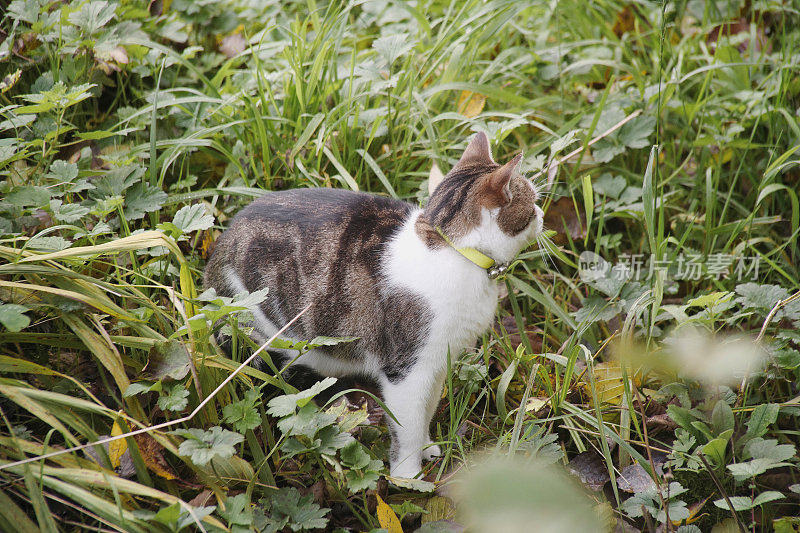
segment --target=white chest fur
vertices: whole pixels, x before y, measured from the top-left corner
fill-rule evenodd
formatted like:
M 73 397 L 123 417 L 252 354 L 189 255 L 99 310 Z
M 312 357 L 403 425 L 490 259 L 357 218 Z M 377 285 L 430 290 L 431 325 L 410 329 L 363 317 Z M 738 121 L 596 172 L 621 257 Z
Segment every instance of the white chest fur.
M 472 345 L 480 335 L 492 324 L 497 304 L 498 292 L 497 283 L 489 279 L 486 272 L 449 247 L 434 249 L 427 247 L 415 232 L 415 224 L 421 210 L 411 216 L 394 239 L 388 243 L 383 263 L 384 273 L 389 285 L 407 290 L 424 297 L 433 312 L 429 338 L 423 353 L 435 361 L 428 361 L 436 366 L 446 365 L 448 349 L 454 359 L 462 350 Z

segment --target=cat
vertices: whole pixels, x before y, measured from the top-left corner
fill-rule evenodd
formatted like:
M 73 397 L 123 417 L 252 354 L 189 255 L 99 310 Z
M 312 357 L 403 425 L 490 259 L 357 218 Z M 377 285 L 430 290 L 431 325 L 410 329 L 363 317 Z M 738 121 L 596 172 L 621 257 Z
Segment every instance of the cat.
M 327 188 L 296 189 L 267 193 L 240 211 L 217 241 L 205 271 L 205 285 L 228 297 L 269 287 L 267 299 L 254 309 L 254 339 L 263 342 L 310 303 L 310 308 L 286 333 L 286 337 L 307 340 L 316 336 L 357 337 L 356 341 L 311 350 L 294 362 L 327 377 L 363 376 L 378 383 L 384 402 L 398 421 L 391 420 L 390 476 L 412 478 L 420 474 L 422 463 L 442 453 L 429 437 L 429 426 L 440 399 L 450 356 L 457 357 L 464 349 L 474 347 L 478 337 L 492 325 L 498 301 L 498 284 L 482 265 L 475 263 L 455 248 L 472 247 L 498 263 L 508 263 L 542 231 L 543 212 L 536 204 L 540 191 L 517 171 L 521 153 L 502 166 L 493 161 L 487 136 L 479 132 L 471 141 L 456 164 L 433 191 L 425 209 L 385 196 Z M 285 359 L 297 353 L 270 351 Z

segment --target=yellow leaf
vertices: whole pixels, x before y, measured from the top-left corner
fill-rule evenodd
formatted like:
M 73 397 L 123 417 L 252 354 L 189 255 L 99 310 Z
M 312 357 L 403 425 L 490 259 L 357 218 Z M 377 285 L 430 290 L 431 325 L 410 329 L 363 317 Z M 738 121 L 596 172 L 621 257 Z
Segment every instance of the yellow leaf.
M 544 407 L 549 403 L 549 398 L 530 397 L 526 405 L 525 412 L 532 412 L 536 413 Z
M 0 82 L 0 93 L 4 93 L 11 89 L 17 82 L 20 78 L 22 73 L 21 69 L 17 69 L 15 72 L 4 77 Z
M 424 507 L 426 509 L 427 513 L 422 516 L 422 523 L 433 522 L 443 520 L 450 520 L 454 518 L 455 514 L 455 508 L 453 502 L 449 498 L 441 496 L 434 496 L 429 498 Z
M 688 508 L 690 514 L 685 520 L 685 524 L 691 524 L 695 522 L 708 515 L 708 513 L 700 513 L 706 503 L 710 498 L 710 496 L 705 499 L 701 501 L 691 505 Z M 682 521 L 672 521 L 675 526 L 681 525 Z
M 484 95 L 464 90 L 460 95 L 457 106 L 458 112 L 468 118 L 474 118 L 482 112 L 487 98 Z
M 622 370 L 618 361 L 609 361 L 596 364 L 594 367 L 595 388 L 600 402 L 620 405 L 622 401 L 624 389 Z M 628 369 L 628 375 L 635 386 L 641 386 L 641 372 L 632 372 L 632 369 Z M 583 379 L 589 386 L 590 376 L 585 375 Z M 587 388 L 587 392 L 592 389 Z
M 402 527 L 399 519 L 391 507 L 382 500 L 380 496 L 376 494 L 377 504 L 377 516 L 380 526 L 385 529 L 390 533 L 403 533 Z
M 108 452 L 110 461 L 113 468 L 119 467 L 120 465 L 122 455 L 127 451 L 127 441 L 124 439 L 119 439 L 110 442 Z M 118 436 L 123 433 L 118 423 L 115 421 L 112 427 L 111 436 Z

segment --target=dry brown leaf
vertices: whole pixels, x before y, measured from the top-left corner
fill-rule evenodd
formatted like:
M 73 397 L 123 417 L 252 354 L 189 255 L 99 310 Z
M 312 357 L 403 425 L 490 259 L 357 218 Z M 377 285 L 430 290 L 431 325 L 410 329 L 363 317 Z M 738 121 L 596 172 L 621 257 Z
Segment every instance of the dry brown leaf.
M 164 458 L 162 453 L 163 447 L 148 434 L 141 434 L 134 437 L 145 465 L 152 471 L 158 475 L 168 480 L 176 479 L 176 476 Z
M 172 0 L 151 0 L 148 6 L 148 10 L 151 16 L 159 16 L 168 10 Z
M 635 21 L 635 16 L 630 5 L 626 5 L 622 10 L 618 12 L 612 30 L 618 38 L 622 36 L 622 35 L 631 31 L 634 29 Z
M 638 463 L 634 463 L 622 469 L 616 480 L 620 490 L 630 493 L 637 493 L 646 491 L 655 488 L 655 483 L 645 469 Z M 657 471 L 661 469 L 657 467 Z
M 509 315 L 502 318 L 500 322 L 508 335 L 508 341 L 512 349 L 516 351 L 519 345 L 523 343 L 523 339 L 514 317 Z M 542 348 L 542 330 L 535 326 L 525 324 L 524 327 L 527 338 L 534 353 L 540 352 Z
M 601 457 L 593 451 L 586 451 L 577 455 L 569 462 L 568 467 L 569 471 L 578 477 L 583 484 L 592 491 L 598 491 L 602 489 L 606 482 L 610 481 L 610 476 L 608 470 Z
M 552 229 L 557 233 L 553 240 L 556 244 L 564 244 L 567 242 L 566 233 L 573 240 L 583 239 L 586 234 L 586 228 L 585 217 L 582 211 L 577 208 L 571 197 L 563 197 L 550 204 L 544 216 L 544 222 L 546 229 Z
M 129 58 L 127 52 L 125 48 L 121 46 L 116 46 L 107 53 L 108 59 L 112 60 L 120 64 L 129 64 Z
M 193 507 L 201 507 L 205 506 L 212 501 L 213 495 L 211 490 L 206 489 L 201 492 L 191 500 L 187 503 Z
M 486 96 L 482 95 L 482 94 L 464 90 L 460 94 L 457 106 L 458 112 L 468 118 L 473 118 L 480 114 L 485 106 Z

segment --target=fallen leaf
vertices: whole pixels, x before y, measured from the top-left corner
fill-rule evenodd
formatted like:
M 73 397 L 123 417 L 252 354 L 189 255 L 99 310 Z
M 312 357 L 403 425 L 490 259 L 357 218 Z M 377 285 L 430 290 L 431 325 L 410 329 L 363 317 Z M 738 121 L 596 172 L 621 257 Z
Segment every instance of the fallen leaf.
M 485 96 L 479 93 L 475 93 L 465 90 L 460 94 L 457 106 L 458 113 L 459 113 L 468 118 L 473 118 L 480 114 L 485 106 L 486 98 Z
M 451 499 L 443 496 L 432 496 L 426 503 L 424 507 L 427 513 L 422 515 L 422 523 L 434 522 L 452 519 L 455 515 L 455 507 Z
M 619 489 L 626 492 L 633 493 L 643 492 L 648 490 L 655 489 L 655 483 L 645 469 L 638 463 L 634 463 L 622 469 L 619 475 L 616 479 Z
M 584 212 L 576 207 L 571 197 L 563 197 L 553 202 L 552 202 L 545 213 L 544 220 L 544 224 L 547 229 L 551 229 L 557 232 L 552 241 L 557 244 L 567 244 L 566 234 L 573 240 L 583 239 L 586 234 L 586 225 Z
M 378 521 L 381 527 L 391 533 L 404 533 L 399 519 L 392 508 L 387 504 L 383 500 L 378 494 L 375 495 L 377 502 L 377 510 L 376 510 Z
M 461 533 L 465 531 L 465 527 L 462 525 L 450 520 L 442 520 L 438 521 L 425 523 L 414 532 L 416 533 Z
M 599 455 L 592 451 L 586 451 L 577 455 L 569 462 L 568 467 L 569 471 L 578 477 L 583 484 L 592 491 L 599 491 L 611 479 L 607 468 Z
M 634 29 L 635 21 L 635 16 L 630 5 L 627 5 L 620 11 L 617 14 L 612 30 L 617 37 L 621 37 L 622 35 L 631 31 Z
M 215 241 L 215 234 L 219 234 L 219 230 L 213 230 L 209 231 L 205 231 L 201 232 L 201 239 L 199 245 L 200 253 L 203 259 L 208 259 L 213 251 L 213 245 Z
M 387 481 L 396 486 L 402 488 L 422 492 L 433 492 L 435 485 L 431 482 L 420 479 L 398 478 L 399 477 L 386 476 Z
M 39 47 L 41 44 L 36 33 L 30 32 L 24 34 L 15 41 L 12 47 L 12 51 L 14 55 L 22 56 L 26 53 Z
M 708 513 L 699 513 L 710 498 L 710 496 L 705 499 L 699 502 L 697 502 L 688 506 L 689 516 L 681 521 L 673 521 L 673 524 L 677 526 L 683 523 L 687 524 L 691 524 L 695 522 L 708 515 Z
M 156 17 L 161 15 L 168 10 L 172 0 L 150 0 L 148 7 L 149 15 Z
M 327 413 L 337 417 L 337 423 L 342 431 L 353 433 L 359 425 L 363 424 L 368 420 L 369 416 L 367 402 L 363 402 L 360 408 L 349 402 L 347 396 L 341 398 L 327 409 Z
M 113 468 L 119 468 L 122 456 L 128 449 L 127 443 L 126 439 L 120 439 L 110 442 L 108 452 L 110 461 Z M 112 427 L 111 436 L 118 436 L 123 434 L 122 430 L 117 421 L 115 421 Z
M 508 334 L 508 341 L 515 352 L 520 344 L 523 344 L 523 340 L 514 317 L 509 315 L 502 318 L 500 323 Z M 526 324 L 524 326 L 526 336 L 534 353 L 539 353 L 542 348 L 542 330 L 535 326 Z
M 536 413 L 545 407 L 549 405 L 549 399 L 545 397 L 543 398 L 535 397 L 531 397 L 526 404 L 525 411 L 530 412 Z
M 127 479 L 133 477 L 136 471 L 130 452 L 126 449 L 119 457 L 119 461 L 114 467 L 117 474 L 121 477 Z M 86 455 L 100 465 L 102 465 L 99 455 L 95 449 L 95 447 L 89 447 L 85 449 Z M 112 441 L 111 443 L 107 442 L 101 445 L 109 456 L 111 455 L 110 448 L 110 444 L 119 441 Z M 102 439 L 109 437 L 109 435 L 100 435 L 99 438 Z
M 0 93 L 4 93 L 11 89 L 17 82 L 20 79 L 22 71 L 21 69 L 17 69 L 16 71 L 10 74 L 5 76 L 0 83 Z
M 129 64 L 129 58 L 127 52 L 125 48 L 121 46 L 117 46 L 108 51 L 108 58 L 118 63 L 123 64 Z
M 147 434 L 141 434 L 134 437 L 143 460 L 147 468 L 164 479 L 171 480 L 176 479 L 176 476 L 164 458 L 162 453 L 163 447 L 151 436 Z
M 231 58 L 236 56 L 243 52 L 247 47 L 247 43 L 243 36 L 239 33 L 234 33 L 236 34 L 229 35 L 223 38 L 219 46 L 219 51 L 227 57 Z
M 598 399 L 602 403 L 609 403 L 617 405 L 621 403 L 624 390 L 624 386 L 622 380 L 622 372 L 620 366 L 616 361 L 599 363 L 594 366 L 594 373 L 595 389 Z M 586 383 L 588 388 L 587 393 L 591 394 L 590 376 L 586 373 L 583 378 Z
M 428 192 L 430 196 L 438 185 L 443 181 L 444 175 L 434 161 L 431 168 L 428 179 Z
M 211 490 L 206 489 L 201 492 L 187 503 L 193 507 L 203 507 L 213 499 L 213 494 Z

